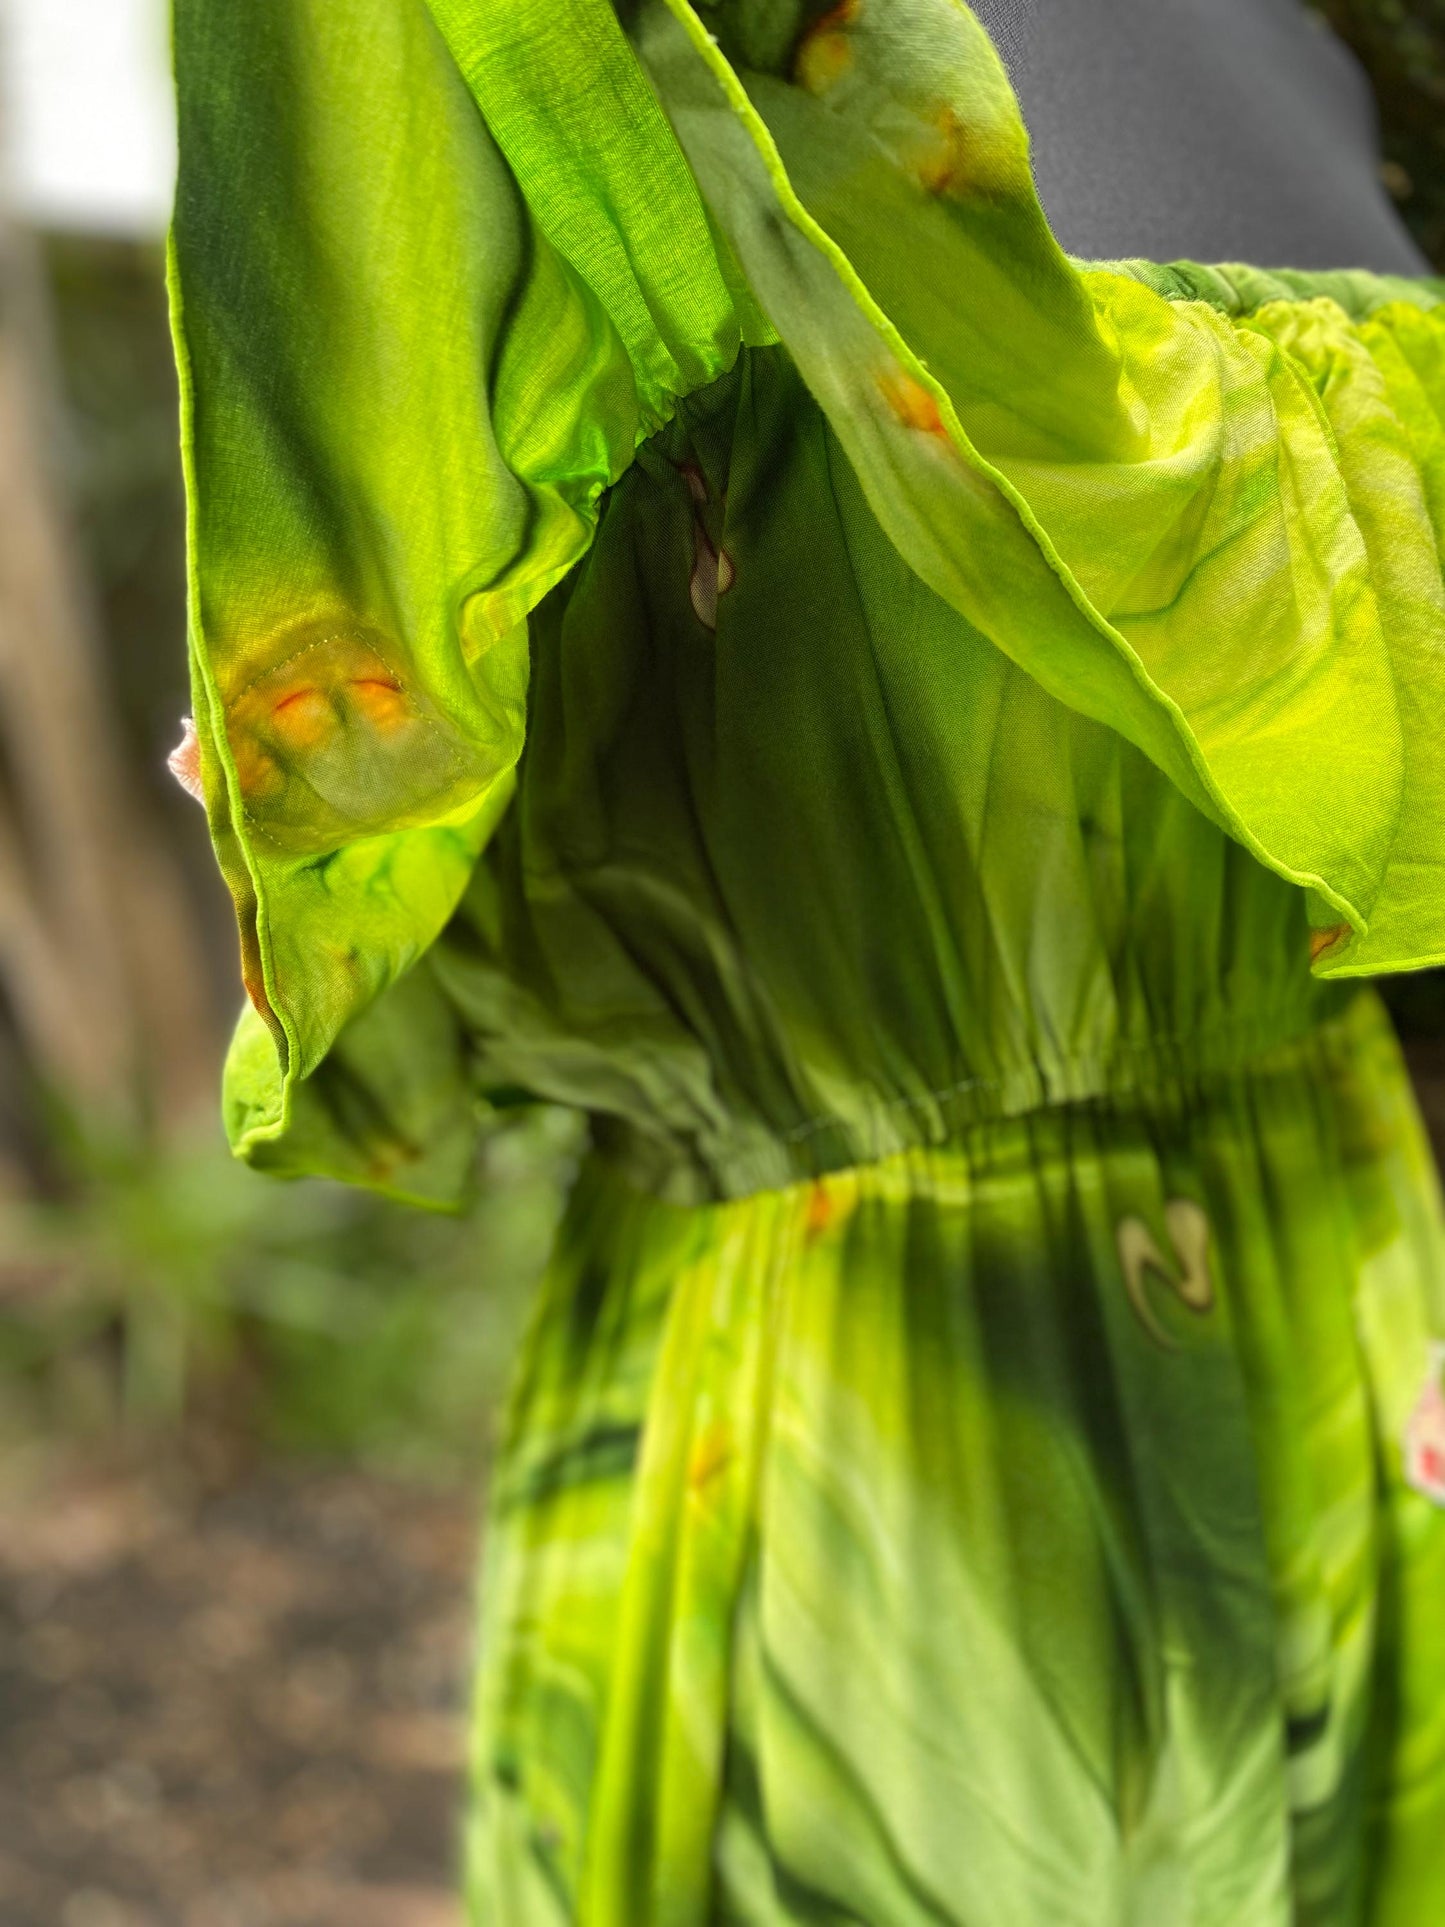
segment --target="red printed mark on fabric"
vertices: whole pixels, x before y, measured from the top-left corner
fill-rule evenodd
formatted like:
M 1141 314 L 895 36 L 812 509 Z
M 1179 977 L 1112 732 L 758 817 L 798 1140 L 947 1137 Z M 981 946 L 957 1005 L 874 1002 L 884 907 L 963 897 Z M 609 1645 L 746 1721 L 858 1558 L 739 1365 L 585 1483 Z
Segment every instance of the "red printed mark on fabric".
M 1310 962 L 1314 962 L 1350 935 L 1351 927 L 1346 921 L 1326 928 L 1311 928 L 1309 942 Z
M 860 0 L 841 0 L 839 4 L 817 19 L 799 41 L 792 71 L 796 83 L 812 94 L 821 95 L 828 92 L 848 71 L 854 60 L 850 34 L 861 12 Z
M 937 438 L 948 446 L 947 430 L 934 393 L 901 367 L 891 366 L 879 377 L 878 386 L 893 417 L 904 427 Z
M 955 104 L 943 101 L 921 117 L 916 133 L 897 149 L 898 164 L 926 194 L 936 198 L 977 205 L 1018 198 L 1031 204 L 1032 188 L 1026 149 L 1015 139 L 1015 128 L 985 104 L 974 103 L 966 117 Z
M 1403 1440 L 1404 1475 L 1408 1484 L 1435 1505 L 1445 1507 L 1445 1343 L 1433 1342 L 1430 1348 L 1430 1361 L 1424 1387 L 1406 1425 Z
M 408 703 L 399 681 L 382 675 L 361 675 L 330 689 L 308 682 L 289 691 L 273 703 L 270 722 L 282 741 L 297 752 L 316 748 L 341 725 L 340 704 L 348 698 L 362 718 L 379 733 L 392 734 L 408 720 Z
M 371 627 L 308 620 L 238 656 L 232 674 L 252 673 L 225 697 L 225 726 L 248 833 L 279 849 L 308 854 L 336 849 L 358 837 L 431 823 L 479 795 L 497 768 L 492 746 L 472 740 L 431 701 L 420 678 L 406 678 L 407 650 Z
M 936 196 L 962 195 L 981 185 L 988 185 L 987 175 L 990 156 L 985 148 L 981 149 L 978 138 L 951 107 L 943 106 L 936 112 L 923 136 L 907 156 L 906 164 L 916 180 L 930 194 Z

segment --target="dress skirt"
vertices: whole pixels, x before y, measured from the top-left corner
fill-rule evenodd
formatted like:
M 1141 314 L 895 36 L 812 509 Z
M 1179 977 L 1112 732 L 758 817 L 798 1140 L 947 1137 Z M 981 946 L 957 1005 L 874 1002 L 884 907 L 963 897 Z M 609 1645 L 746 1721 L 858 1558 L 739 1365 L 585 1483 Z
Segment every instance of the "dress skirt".
M 1436 1179 L 1392 1032 L 1373 994 L 1239 1074 L 1142 1098 L 1049 1108 L 971 1129 L 956 1142 L 709 1207 L 653 1201 L 595 1160 L 583 1173 L 526 1341 L 494 1481 L 487 1551 L 469 1863 L 474 1919 L 491 1927 L 778 1927 L 820 1922 L 887 1927 L 1420 1927 L 1439 1914 L 1445 1814 L 1445 1412 L 1438 1379 L 1445 1324 L 1445 1244 Z

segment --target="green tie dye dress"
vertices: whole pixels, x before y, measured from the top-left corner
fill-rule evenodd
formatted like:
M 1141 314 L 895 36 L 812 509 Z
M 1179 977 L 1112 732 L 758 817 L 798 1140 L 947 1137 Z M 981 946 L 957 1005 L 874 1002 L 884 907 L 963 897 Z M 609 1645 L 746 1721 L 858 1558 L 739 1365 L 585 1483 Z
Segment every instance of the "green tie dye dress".
M 1445 288 L 1371 277 L 1069 261 L 1036 202 L 1018 110 L 987 36 L 957 0 L 719 0 L 179 0 L 182 166 L 172 269 L 191 505 L 192 641 L 199 777 L 240 922 L 251 1008 L 233 1043 L 225 1106 L 236 1147 L 262 1169 L 326 1172 L 437 1205 L 461 1193 L 481 1106 L 543 1098 L 587 1113 L 592 1144 L 524 1345 L 491 1502 L 468 1859 L 476 1921 L 503 1927 L 1344 1927 L 1420 1927 L 1445 1915 L 1445 1252 L 1435 1181 L 1392 1037 L 1364 977 L 1445 960 Z

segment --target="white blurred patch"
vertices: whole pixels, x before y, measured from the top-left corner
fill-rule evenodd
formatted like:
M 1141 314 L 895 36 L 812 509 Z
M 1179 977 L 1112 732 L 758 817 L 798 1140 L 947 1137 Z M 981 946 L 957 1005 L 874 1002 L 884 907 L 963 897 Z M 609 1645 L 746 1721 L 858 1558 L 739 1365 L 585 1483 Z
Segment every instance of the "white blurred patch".
M 169 75 L 168 22 L 165 0 L 0 0 L 0 117 L 9 194 L 22 218 L 37 225 L 142 236 L 163 234 L 169 215 L 175 164 L 175 139 Z
M 182 719 L 182 739 L 167 757 L 167 766 L 182 788 L 197 801 L 204 804 L 204 792 L 201 775 L 198 737 L 193 719 L 188 715 Z

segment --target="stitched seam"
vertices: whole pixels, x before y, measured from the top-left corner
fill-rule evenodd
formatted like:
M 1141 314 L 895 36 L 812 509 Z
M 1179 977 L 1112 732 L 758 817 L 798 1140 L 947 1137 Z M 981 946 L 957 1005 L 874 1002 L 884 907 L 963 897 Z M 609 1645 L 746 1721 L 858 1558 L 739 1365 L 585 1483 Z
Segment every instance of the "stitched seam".
M 375 648 L 361 631 L 356 629 L 344 629 L 315 638 L 299 647 L 289 655 L 260 671 L 236 691 L 227 705 L 228 709 L 263 681 L 314 650 L 342 640 L 353 640 L 373 649 L 379 660 L 405 688 L 405 680 L 381 651 Z

